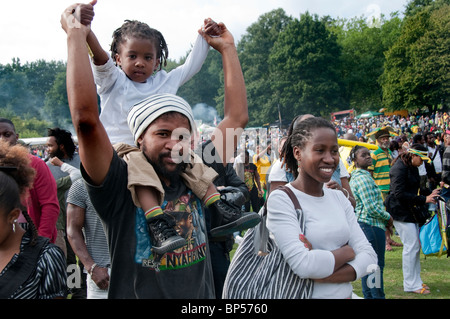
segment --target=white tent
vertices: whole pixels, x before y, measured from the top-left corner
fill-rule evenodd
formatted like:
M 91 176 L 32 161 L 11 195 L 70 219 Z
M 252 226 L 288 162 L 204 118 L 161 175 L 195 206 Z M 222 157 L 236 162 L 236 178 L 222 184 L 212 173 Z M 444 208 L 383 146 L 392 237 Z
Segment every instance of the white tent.
M 19 140 L 23 141 L 26 145 L 45 145 L 47 141 L 48 137 L 38 137 L 34 138 L 20 138 Z M 78 141 L 77 137 L 75 136 L 72 137 L 75 143 L 79 142 Z

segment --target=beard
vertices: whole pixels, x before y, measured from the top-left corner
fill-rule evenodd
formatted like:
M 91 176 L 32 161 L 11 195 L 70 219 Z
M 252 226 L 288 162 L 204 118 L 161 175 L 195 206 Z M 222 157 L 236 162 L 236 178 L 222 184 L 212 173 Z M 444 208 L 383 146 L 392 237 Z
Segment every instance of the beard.
M 60 149 L 59 148 L 54 152 L 50 153 L 49 155 L 51 158 L 56 157 L 57 157 L 62 160 L 65 156 L 64 152 Z
M 387 150 L 389 148 L 390 144 L 390 142 L 386 142 L 384 143 L 380 143 L 380 145 L 379 145 L 382 149 Z
M 168 169 L 164 163 L 164 158 L 169 157 L 171 156 L 170 152 L 164 153 L 159 154 L 158 157 L 157 161 L 154 161 L 149 158 L 146 154 L 146 148 L 144 144 L 143 149 L 143 151 L 142 151 L 147 160 L 153 167 L 158 176 L 161 176 L 170 180 L 171 181 L 175 181 L 180 179 L 180 174 L 185 168 L 186 164 L 184 163 L 180 163 L 176 164 L 175 169 L 171 170 Z

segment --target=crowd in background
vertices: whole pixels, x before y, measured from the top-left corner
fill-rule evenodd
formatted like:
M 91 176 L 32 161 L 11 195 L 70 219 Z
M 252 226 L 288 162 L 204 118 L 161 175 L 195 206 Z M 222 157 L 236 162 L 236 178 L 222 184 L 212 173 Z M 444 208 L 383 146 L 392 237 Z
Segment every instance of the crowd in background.
M 439 144 L 443 141 L 443 134 L 450 125 L 450 117 L 447 112 L 435 112 L 437 113 L 405 116 L 397 115 L 381 115 L 368 118 L 346 117 L 333 120 L 339 138 L 343 138 L 346 133 L 354 134 L 359 141 L 372 143 L 373 141 L 368 140 L 367 135 L 377 128 L 385 126 L 390 126 L 396 131 L 399 137 L 393 139 L 396 140 L 411 140 L 415 134 L 423 134 L 426 132 L 433 132 L 436 137 L 436 143 Z M 241 138 L 239 149 L 247 149 L 251 157 L 256 153 L 256 146 L 267 147 L 268 143 L 272 144 L 270 156 L 272 161 L 278 158 L 278 154 L 277 149 L 280 138 L 287 135 L 287 128 L 281 128 L 280 127 L 263 127 L 247 128 Z M 32 154 L 43 159 L 48 156 L 45 145 L 28 145 Z M 213 128 L 200 132 L 199 144 L 210 139 Z
M 440 144 L 443 139 L 442 135 L 450 125 L 450 117 L 448 113 L 438 111 L 431 114 L 411 115 L 406 116 L 398 115 L 380 115 L 367 118 L 349 117 L 344 117 L 332 120 L 332 122 L 335 126 L 339 138 L 344 138 L 345 134 L 354 134 L 359 141 L 363 142 L 374 143 L 373 140 L 368 139 L 367 135 L 381 127 L 388 126 L 394 129 L 397 137 L 392 140 L 406 140 L 410 141 L 415 134 L 424 134 L 427 132 L 433 132 L 436 137 L 436 143 Z M 279 139 L 287 135 L 288 127 L 281 128 L 272 126 L 270 127 L 263 127 L 247 128 L 241 138 L 241 142 L 239 145 L 239 150 L 247 149 L 251 157 L 255 154 L 257 145 L 264 148 L 271 143 L 270 156 L 272 161 L 279 157 L 277 150 Z M 208 140 L 213 130 L 212 129 L 201 132 L 201 141 Z

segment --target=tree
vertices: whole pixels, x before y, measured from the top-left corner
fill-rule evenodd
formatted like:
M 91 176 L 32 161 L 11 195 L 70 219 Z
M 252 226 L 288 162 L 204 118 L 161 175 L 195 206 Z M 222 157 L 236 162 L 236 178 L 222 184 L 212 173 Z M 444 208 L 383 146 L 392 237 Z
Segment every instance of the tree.
M 277 9 L 260 16 L 257 21 L 248 28 L 246 33 L 242 38 L 238 45 L 238 50 L 247 89 L 249 116 L 249 126 L 257 126 L 278 119 L 277 108 L 277 101 L 273 99 L 276 95 L 271 84 L 275 80 L 270 72 L 270 65 L 268 62 L 271 51 L 280 34 L 293 19 L 287 15 L 283 9 Z
M 25 117 L 28 114 L 36 113 L 36 99 L 32 91 L 28 89 L 28 79 L 26 75 L 25 69 L 21 64 L 19 59 L 13 59 L 12 63 L 5 66 L 1 66 L 0 71 L 0 106 L 5 109 L 13 111 L 16 114 L 20 114 Z
M 432 5 L 432 4 L 434 0 L 412 0 L 406 5 L 405 12 L 405 16 L 407 17 L 411 17 L 413 16 L 420 11 L 429 6 Z
M 22 65 L 19 59 L 13 59 L 11 63 L 4 66 L 0 64 L 0 105 L 3 109 L 10 110 L 23 119 L 30 119 L 35 118 L 40 120 L 47 115 L 44 109 L 44 103 L 47 94 L 53 86 L 56 76 L 60 72 L 65 72 L 65 63 L 52 61 L 48 62 L 40 60 Z M 51 120 L 60 121 L 65 121 L 71 117 L 68 113 L 63 116 L 69 116 L 63 120 L 55 118 Z
M 24 120 L 17 116 L 12 119 L 20 138 L 42 137 L 47 135 L 47 128 L 50 127 L 50 123 L 43 120 L 39 120 L 35 118 L 31 118 Z
M 341 19 L 333 21 L 330 25 L 329 29 L 337 35 L 337 40 L 342 49 L 341 61 L 342 63 L 341 75 L 345 86 L 345 99 L 349 101 L 349 105 L 344 108 L 354 108 L 359 112 L 381 109 L 382 103 L 382 89 L 379 79 L 383 73 L 385 57 L 384 54 L 396 40 L 400 34 L 402 20 L 399 18 L 398 13 L 393 13 L 388 21 L 383 15 L 379 22 L 379 27 L 374 27 L 364 17 L 349 19 Z
M 197 104 L 204 104 L 216 108 L 216 98 L 219 94 L 219 89 L 222 85 L 222 61 L 220 53 L 215 50 L 210 50 L 201 70 L 191 79 L 180 88 L 177 94 L 184 98 L 193 107 Z M 179 62 L 184 63 L 185 59 Z
M 0 109 L 0 117 L 10 119 L 13 123 L 20 138 L 26 138 L 46 136 L 47 128 L 50 127 L 50 123 L 48 122 L 36 119 L 37 118 L 24 119 L 15 114 L 12 110 Z
M 328 17 L 319 21 L 318 15 L 302 14 L 299 20 L 295 19 L 280 34 L 270 54 L 269 61 L 272 90 L 277 93 L 272 101 L 274 105 L 280 104 L 281 113 L 284 118 L 292 118 L 299 114 L 310 113 L 314 115 L 324 115 L 335 109 L 347 104 L 343 97 L 343 87 L 340 77 L 340 61 L 341 49 L 337 43 L 336 36 L 327 29 L 326 25 Z
M 385 105 L 395 110 L 406 108 L 412 111 L 426 107 L 429 112 L 437 110 L 439 106 L 448 99 L 450 92 L 449 62 L 450 58 L 450 5 L 446 4 L 439 6 L 434 4 L 420 10 L 413 16 L 406 18 L 401 35 L 398 40 L 387 53 L 384 73 L 382 78 L 383 88 L 383 98 Z
M 53 61 L 47 62 L 43 60 L 38 60 L 34 62 L 28 63 L 24 66 L 24 71 L 27 77 L 28 81 L 29 88 L 34 94 L 37 98 L 42 103 L 41 107 L 42 107 L 46 95 L 49 90 L 53 87 L 55 79 L 60 72 L 65 72 L 66 67 L 65 63 Z
M 47 120 L 51 122 L 53 126 L 55 126 L 63 128 L 68 129 L 72 126 L 70 112 L 68 104 L 67 92 L 66 87 L 66 70 L 61 71 L 56 76 L 52 86 L 46 94 L 43 109 Z

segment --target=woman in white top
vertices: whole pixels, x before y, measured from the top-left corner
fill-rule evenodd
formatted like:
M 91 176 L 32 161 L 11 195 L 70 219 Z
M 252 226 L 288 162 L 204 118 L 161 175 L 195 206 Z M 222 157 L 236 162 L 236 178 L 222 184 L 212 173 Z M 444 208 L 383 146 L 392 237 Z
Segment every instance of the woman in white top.
M 327 187 L 340 190 L 344 193 L 351 203 L 353 207 L 356 207 L 356 201 L 353 195 L 349 182 L 350 176 L 341 158 L 340 158 L 338 167 L 336 169 L 330 181 L 324 185 Z M 294 180 L 292 173 L 288 172 L 284 164 L 283 155 L 283 145 L 280 151 L 280 157 L 272 166 L 268 178 L 269 192 Z M 300 122 L 308 118 L 315 117 L 310 114 L 304 114 L 295 117 L 291 123 L 288 132 L 289 137 Z
M 314 117 L 300 121 L 286 142 L 284 156 L 287 168 L 294 174 L 295 180 L 287 185 L 293 190 L 301 205 L 306 222 L 304 234 L 301 232 L 294 207 L 287 195 L 279 190 L 274 190 L 268 200 L 268 211 L 267 226 L 286 260 L 296 274 L 301 277 L 314 279 L 314 290 L 312 298 L 350 298 L 352 294 L 351 282 L 358 279 L 374 270 L 377 263 L 377 257 L 357 222 L 352 205 L 342 192 L 324 187 L 324 183 L 329 182 L 339 162 L 339 149 L 336 132 L 333 125 L 329 121 Z

